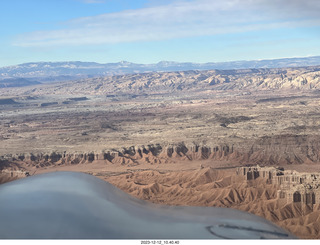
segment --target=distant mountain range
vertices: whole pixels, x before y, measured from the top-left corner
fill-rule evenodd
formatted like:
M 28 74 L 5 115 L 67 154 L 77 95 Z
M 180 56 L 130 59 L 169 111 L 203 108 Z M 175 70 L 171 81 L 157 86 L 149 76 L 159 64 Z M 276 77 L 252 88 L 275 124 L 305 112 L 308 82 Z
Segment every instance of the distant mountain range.
M 137 64 L 125 61 L 114 63 L 101 64 L 93 62 L 82 62 L 78 61 L 72 62 L 44 62 L 26 63 L 18 65 L 5 67 L 0 68 L 0 87 L 25 86 L 41 83 L 46 83 L 58 81 L 74 80 L 80 78 L 87 78 L 103 76 L 131 74 L 155 72 L 187 71 L 190 70 L 224 70 L 243 69 L 266 68 L 300 67 L 320 65 L 320 56 L 312 56 L 314 57 L 294 58 L 288 58 L 269 60 L 237 61 L 225 62 L 195 63 L 188 62 L 182 63 L 176 62 L 164 61 L 154 64 Z M 14 81 L 18 78 L 23 78 L 28 80 L 22 81 L 18 79 L 16 85 Z
M 11 78 L 7 79 L 4 79 L 0 80 L 0 88 L 11 87 L 21 87 L 33 85 L 41 84 L 40 82 L 32 81 L 28 80 L 24 78 Z

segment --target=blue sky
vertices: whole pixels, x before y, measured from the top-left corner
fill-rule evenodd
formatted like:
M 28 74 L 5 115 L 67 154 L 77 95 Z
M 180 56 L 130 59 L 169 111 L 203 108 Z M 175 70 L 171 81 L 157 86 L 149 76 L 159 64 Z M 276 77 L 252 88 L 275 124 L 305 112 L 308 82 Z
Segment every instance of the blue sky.
M 0 0 L 0 66 L 8 66 L 28 62 L 51 61 L 91 61 L 103 63 L 116 62 L 123 60 L 138 63 L 155 63 L 163 60 L 183 62 L 214 62 L 242 60 L 270 59 L 288 57 L 300 57 L 320 55 L 320 0 L 161 0 Z

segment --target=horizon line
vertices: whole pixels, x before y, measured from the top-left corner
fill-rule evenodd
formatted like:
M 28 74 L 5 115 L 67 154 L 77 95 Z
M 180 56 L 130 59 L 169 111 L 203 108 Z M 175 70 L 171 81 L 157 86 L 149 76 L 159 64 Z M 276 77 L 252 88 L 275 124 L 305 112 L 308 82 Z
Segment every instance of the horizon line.
M 217 64 L 221 63 L 242 62 L 263 61 L 281 60 L 284 59 L 293 59 L 314 58 L 320 58 L 320 55 L 309 55 L 307 56 L 296 56 L 288 57 L 274 58 L 250 59 L 238 60 L 218 61 L 199 62 L 185 61 L 179 61 L 165 60 L 161 60 L 157 62 L 151 63 L 138 63 L 125 60 L 121 60 L 117 62 L 105 62 L 87 61 L 79 60 L 51 61 L 33 61 L 27 62 L 11 65 L 1 66 L 0 68 L 4 68 L 22 65 L 27 64 L 51 63 L 72 63 L 76 62 L 87 63 L 94 63 L 103 65 L 108 64 L 112 64 L 127 63 L 141 65 L 152 65 L 166 62 L 171 63 L 181 63 L 202 64 L 208 64 L 212 63 Z

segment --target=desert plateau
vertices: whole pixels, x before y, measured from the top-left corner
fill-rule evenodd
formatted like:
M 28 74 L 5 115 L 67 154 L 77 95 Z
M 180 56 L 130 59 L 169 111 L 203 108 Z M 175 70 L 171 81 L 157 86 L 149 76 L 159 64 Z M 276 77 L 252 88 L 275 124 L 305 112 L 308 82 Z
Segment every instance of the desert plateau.
M 0 92 L 0 183 L 48 172 L 63 171 L 78 171 L 96 176 L 141 199 L 156 203 L 183 206 L 211 206 L 231 208 L 249 212 L 265 218 L 303 239 L 320 239 L 320 66 L 300 66 L 302 67 L 241 69 L 233 70 L 198 70 L 142 73 L 78 78 L 56 81 L 34 83 L 14 86 L 3 80 Z

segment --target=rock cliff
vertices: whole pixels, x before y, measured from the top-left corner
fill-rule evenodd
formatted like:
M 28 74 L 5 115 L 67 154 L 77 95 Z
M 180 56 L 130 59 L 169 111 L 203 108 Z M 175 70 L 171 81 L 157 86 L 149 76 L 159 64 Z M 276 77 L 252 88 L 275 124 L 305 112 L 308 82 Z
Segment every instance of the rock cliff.
M 261 165 L 278 165 L 312 163 L 320 163 L 319 139 L 315 136 L 293 135 L 279 135 L 272 137 L 263 137 L 256 140 L 231 144 L 204 145 L 179 143 L 172 145 L 161 145 L 159 144 L 143 146 L 137 146 L 108 150 L 101 152 L 75 153 L 62 152 L 62 153 L 57 152 L 37 154 L 30 153 L 22 154 L 8 154 L 1 157 L 1 163 L 2 165 L 8 162 L 23 162 L 29 165 L 39 168 L 51 165 L 79 164 L 90 163 L 96 161 L 102 161 L 108 164 L 118 164 L 131 166 L 143 163 L 153 164 L 172 163 L 176 161 L 210 160 L 217 161 L 229 161 L 236 165 L 260 164 Z

